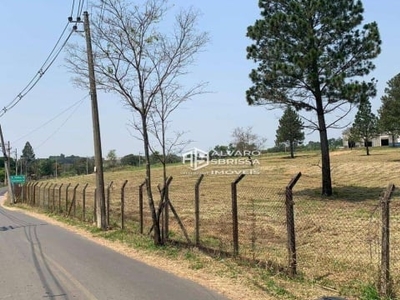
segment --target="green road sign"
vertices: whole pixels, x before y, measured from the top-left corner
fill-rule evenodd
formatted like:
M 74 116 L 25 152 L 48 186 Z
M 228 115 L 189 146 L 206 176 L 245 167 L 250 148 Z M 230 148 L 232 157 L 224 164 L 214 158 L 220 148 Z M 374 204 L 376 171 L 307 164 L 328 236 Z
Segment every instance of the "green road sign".
M 12 175 L 14 176 L 10 176 L 10 179 L 11 183 L 25 183 L 26 181 L 25 175 Z

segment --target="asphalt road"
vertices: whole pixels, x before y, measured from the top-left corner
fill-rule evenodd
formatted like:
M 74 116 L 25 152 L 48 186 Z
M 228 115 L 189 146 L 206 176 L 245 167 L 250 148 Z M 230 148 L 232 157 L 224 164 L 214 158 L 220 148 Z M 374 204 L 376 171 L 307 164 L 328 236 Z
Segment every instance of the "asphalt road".
M 0 299 L 34 300 L 39 299 L 114 299 L 145 300 L 190 300 L 227 299 L 195 283 L 175 276 L 124 256 L 107 248 L 101 246 L 65 229 L 47 223 L 19 212 L 11 211 L 0 207 Z

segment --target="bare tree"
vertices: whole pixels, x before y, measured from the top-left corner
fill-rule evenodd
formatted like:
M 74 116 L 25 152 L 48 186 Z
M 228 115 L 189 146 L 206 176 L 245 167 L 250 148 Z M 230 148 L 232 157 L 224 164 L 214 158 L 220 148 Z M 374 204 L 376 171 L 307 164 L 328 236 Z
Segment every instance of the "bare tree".
M 206 83 L 199 83 L 194 85 L 190 88 L 185 90 L 183 86 L 175 82 L 169 82 L 160 88 L 160 92 L 153 103 L 152 108 L 149 114 L 150 119 L 149 126 L 149 130 L 156 139 L 156 145 L 150 145 L 153 153 L 158 152 L 154 149 L 161 148 L 161 152 L 159 152 L 158 158 L 163 167 L 163 181 L 165 186 L 167 175 L 166 165 L 168 161 L 168 157 L 173 153 L 181 153 L 184 148 L 192 141 L 182 139 L 182 138 L 186 131 L 175 131 L 172 135 L 168 134 L 171 114 L 179 107 L 179 105 L 197 95 L 205 93 L 205 89 Z
M 175 17 L 174 25 L 162 23 L 166 20 L 170 9 L 166 0 L 149 0 L 137 5 L 127 0 L 103 0 L 99 5 L 94 7 L 94 18 L 92 18 L 92 39 L 94 51 L 96 78 L 98 87 L 106 91 L 113 92 L 119 95 L 128 107 L 136 115 L 134 124 L 143 142 L 146 168 L 146 190 L 153 223 L 153 234 L 155 245 L 163 244 L 160 233 L 159 216 L 155 207 L 152 189 L 150 158 L 151 153 L 149 120 L 163 87 L 175 84 L 181 76 L 185 75 L 195 56 L 202 48 L 208 40 L 208 35 L 197 30 L 198 13 L 192 9 L 180 11 Z M 86 86 L 88 78 L 83 68 L 85 60 L 84 50 L 78 45 L 72 45 L 69 49 L 68 67 L 77 75 L 76 84 Z
M 261 137 L 253 132 L 251 127 L 244 128 L 242 127 L 238 127 L 233 130 L 232 135 L 232 139 L 233 137 L 232 143 L 237 151 L 240 151 L 242 155 L 247 151 L 259 151 L 263 144 L 265 143 L 266 139 Z

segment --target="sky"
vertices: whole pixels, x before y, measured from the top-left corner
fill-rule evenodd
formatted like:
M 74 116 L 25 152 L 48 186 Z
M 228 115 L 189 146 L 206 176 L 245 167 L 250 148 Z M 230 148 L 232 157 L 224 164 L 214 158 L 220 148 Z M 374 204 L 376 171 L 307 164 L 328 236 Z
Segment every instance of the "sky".
M 215 145 L 228 144 L 232 141 L 231 132 L 238 127 L 252 127 L 252 132 L 266 139 L 264 148 L 273 147 L 277 126 L 283 111 L 249 106 L 245 98 L 245 92 L 251 85 L 248 75 L 254 66 L 252 62 L 246 59 L 246 47 L 252 43 L 246 36 L 247 27 L 253 24 L 259 16 L 258 0 L 223 0 L 219 1 L 169 0 L 177 7 L 193 6 L 202 12 L 199 22 L 199 30 L 209 32 L 211 40 L 204 52 L 200 53 L 190 75 L 184 82 L 190 84 L 203 81 L 210 83 L 207 88 L 211 93 L 200 95 L 181 105 L 171 117 L 172 130 L 187 132 L 183 138 L 194 141 L 188 146 L 210 151 Z M 32 146 L 37 158 L 46 158 L 53 155 L 74 155 L 92 157 L 94 153 L 90 99 L 87 91 L 75 87 L 71 81 L 72 75 L 65 67 L 65 55 L 63 51 L 33 89 L 14 106 L 0 117 L 5 142 L 10 142 L 12 156 L 19 156 L 27 140 Z M 0 35 L 2 39 L 0 50 L 0 109 L 11 103 L 37 73 L 57 41 L 71 13 L 72 1 L 26 0 L 0 1 L 0 9 L 3 13 L 0 22 Z M 364 0 L 365 22 L 377 21 L 382 41 L 382 54 L 375 60 L 376 68 L 371 75 L 378 80 L 378 96 L 371 101 L 374 112 L 379 108 L 387 81 L 400 72 L 400 36 L 397 30 L 400 26 L 398 15 L 400 8 L 400 1 L 388 1 L 383 4 L 375 0 Z M 111 149 L 120 157 L 133 153 L 138 154 L 143 153 L 142 143 L 134 137 L 134 132 L 130 125 L 132 118 L 131 113 L 116 95 L 98 93 L 102 150 L 104 158 Z M 306 141 L 318 141 L 318 134 L 306 132 Z M 341 137 L 341 130 L 329 130 L 328 138 Z M 81 37 L 74 36 L 70 40 L 85 43 Z M 84 9 L 90 10 L 90 5 L 85 5 Z M 345 122 L 351 121 L 354 113 Z

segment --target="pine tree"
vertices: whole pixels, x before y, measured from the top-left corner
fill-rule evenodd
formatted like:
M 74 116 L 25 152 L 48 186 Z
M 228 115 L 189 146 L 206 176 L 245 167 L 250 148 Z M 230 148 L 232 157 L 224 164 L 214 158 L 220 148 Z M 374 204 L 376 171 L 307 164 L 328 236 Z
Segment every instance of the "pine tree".
M 247 34 L 254 42 L 247 50 L 247 58 L 257 63 L 257 68 L 252 70 L 250 75 L 253 85 L 247 92 L 247 100 L 250 105 L 258 105 L 267 104 L 280 107 L 290 105 L 297 110 L 305 110 L 312 113 L 308 124 L 320 133 L 322 172 L 322 195 L 332 195 L 331 175 L 327 129 L 337 126 L 343 115 L 339 116 L 339 112 L 348 113 L 352 103 L 358 103 L 360 94 L 376 95 L 375 81 L 368 82 L 360 81 L 361 77 L 369 74 L 375 67 L 372 60 L 379 55 L 381 42 L 378 27 L 375 22 L 362 25 L 364 9 L 361 0 L 260 0 L 261 18 L 257 20 L 254 25 L 248 27 Z M 334 112 L 338 116 L 331 124 L 327 123 L 325 115 Z
M 360 140 L 363 140 L 366 150 L 367 155 L 370 155 L 369 144 L 371 140 L 379 134 L 378 123 L 378 118 L 371 111 L 371 105 L 369 100 L 366 100 L 360 103 L 358 111 L 355 117 L 355 120 L 352 126 L 351 133 L 352 135 Z
M 31 171 L 30 168 L 35 160 L 35 154 L 33 148 L 29 142 L 30 141 L 27 141 L 22 151 L 21 159 L 23 163 L 25 172 L 25 175 L 30 175 Z
M 290 152 L 291 158 L 294 158 L 294 146 L 296 142 L 301 142 L 304 140 L 303 123 L 296 111 L 289 106 L 288 106 L 279 121 L 279 126 L 276 132 L 276 143 L 288 142 L 290 147 Z
M 392 140 L 392 145 L 395 146 L 396 142 L 396 137 L 400 135 L 400 74 L 398 74 L 387 82 L 387 86 L 385 89 L 385 95 L 381 97 L 382 104 L 378 111 L 379 117 L 379 127 L 382 133 L 386 133 L 390 135 Z

